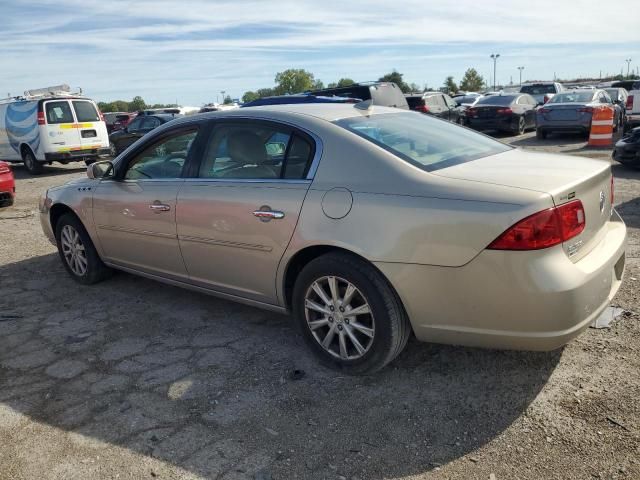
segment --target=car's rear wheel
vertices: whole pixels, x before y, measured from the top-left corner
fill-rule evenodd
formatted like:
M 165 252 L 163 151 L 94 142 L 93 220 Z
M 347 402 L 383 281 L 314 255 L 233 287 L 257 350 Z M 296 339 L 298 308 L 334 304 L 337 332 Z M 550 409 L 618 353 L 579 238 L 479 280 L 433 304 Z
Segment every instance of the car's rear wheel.
M 37 175 L 42 173 L 43 169 L 43 163 L 37 161 L 34 154 L 29 148 L 25 148 L 22 156 L 24 164 L 29 173 L 33 175 Z
M 98 282 L 109 276 L 112 271 L 101 260 L 86 230 L 78 218 L 70 212 L 60 217 L 55 227 L 57 246 L 63 264 L 73 279 L 80 283 L 88 285 Z
M 521 135 L 525 133 L 526 129 L 526 123 L 525 119 L 523 116 L 519 117 L 517 127 L 515 131 L 516 135 Z
M 547 132 L 541 129 L 536 129 L 536 138 L 540 140 L 543 140 L 547 138 Z
M 411 331 L 409 322 L 399 299 L 380 272 L 368 263 L 346 254 L 335 253 L 321 256 L 307 264 L 296 279 L 293 295 L 293 314 L 305 340 L 317 357 L 327 365 L 354 374 L 371 373 L 381 369 L 391 361 L 404 349 Z

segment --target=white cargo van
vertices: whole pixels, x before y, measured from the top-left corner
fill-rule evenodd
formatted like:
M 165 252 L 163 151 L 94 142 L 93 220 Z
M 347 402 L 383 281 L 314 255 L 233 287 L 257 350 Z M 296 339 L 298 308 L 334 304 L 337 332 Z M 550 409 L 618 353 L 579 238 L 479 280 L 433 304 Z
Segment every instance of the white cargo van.
M 11 162 L 22 162 L 31 174 L 40 174 L 45 163 L 59 162 L 64 163 L 83 161 L 88 164 L 94 162 L 98 157 L 109 153 L 109 142 L 105 121 L 94 101 L 79 94 L 72 94 L 67 84 L 24 92 L 25 96 L 15 97 L 0 101 L 0 160 Z

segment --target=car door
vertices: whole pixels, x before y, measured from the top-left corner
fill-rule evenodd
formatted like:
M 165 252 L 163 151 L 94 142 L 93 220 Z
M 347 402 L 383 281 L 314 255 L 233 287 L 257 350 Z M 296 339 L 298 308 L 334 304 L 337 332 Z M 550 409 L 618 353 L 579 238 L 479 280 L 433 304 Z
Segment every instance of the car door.
M 93 219 L 105 260 L 118 265 L 153 274 L 187 281 L 187 274 L 178 244 L 176 225 L 176 201 L 178 192 L 183 182 L 182 173 L 184 165 L 191 152 L 198 130 L 195 125 L 168 132 L 151 143 L 140 147 L 117 164 L 115 176 L 101 181 L 95 189 L 93 196 Z
M 443 99 L 448 110 L 448 120 L 455 123 L 459 123 L 460 111 L 456 102 L 448 95 L 443 95 Z
M 293 234 L 303 202 L 311 182 L 308 172 L 317 147 L 311 136 L 287 125 L 269 121 L 234 119 L 230 121 L 218 121 L 209 135 L 200 166 L 191 178 L 186 179 L 178 197 L 177 225 L 180 248 L 192 283 L 220 292 L 274 305 L 278 304 L 275 279 L 278 265 Z
M 45 101 L 43 106 L 47 127 L 47 131 L 48 139 L 55 152 L 68 152 L 80 143 L 80 135 L 77 127 L 75 128 L 76 123 L 71 106 L 70 101 L 66 100 L 57 100 Z

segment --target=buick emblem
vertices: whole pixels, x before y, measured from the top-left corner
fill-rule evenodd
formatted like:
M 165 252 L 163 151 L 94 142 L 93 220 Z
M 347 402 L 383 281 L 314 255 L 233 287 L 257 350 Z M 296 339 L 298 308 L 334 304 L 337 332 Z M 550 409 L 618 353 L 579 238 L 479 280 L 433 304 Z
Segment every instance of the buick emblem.
M 600 197 L 599 204 L 601 214 L 604 210 L 605 204 L 605 195 L 603 191 L 600 191 Z

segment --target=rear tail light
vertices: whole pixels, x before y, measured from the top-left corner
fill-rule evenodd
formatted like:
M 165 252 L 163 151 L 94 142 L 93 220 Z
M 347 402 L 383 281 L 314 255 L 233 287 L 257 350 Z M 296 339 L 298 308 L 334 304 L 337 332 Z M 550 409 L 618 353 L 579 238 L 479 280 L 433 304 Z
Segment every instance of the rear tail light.
M 45 125 L 45 118 L 44 113 L 43 111 L 39 111 L 37 114 L 37 121 L 38 125 Z
M 547 95 L 544 95 L 543 99 L 543 103 L 545 104 L 549 101 L 551 97 Z
M 498 114 L 512 114 L 513 112 L 511 108 L 500 108 L 496 110 L 497 115 Z
M 614 178 L 612 174 L 610 184 L 610 202 L 611 208 L 613 208 L 614 200 Z
M 634 101 L 634 95 L 630 95 L 627 97 L 626 106 L 625 108 L 628 110 L 632 110 Z
M 466 110 L 466 114 L 468 115 L 475 116 L 477 113 L 477 109 L 472 107 Z
M 429 110 L 428 106 L 424 105 L 419 105 L 417 106 L 416 106 L 415 110 L 424 113 L 429 113 L 430 110 Z
M 551 109 L 543 108 L 545 107 L 541 107 L 537 109 L 537 112 L 541 114 L 546 114 L 551 112 Z
M 591 107 L 583 107 L 578 109 L 578 112 L 585 113 L 593 113 L 593 108 Z
M 566 241 L 580 234 L 585 229 L 585 214 L 583 206 L 579 199 L 574 201 L 536 213 L 522 220 L 511 227 L 502 234 L 486 248 L 496 250 L 538 250 L 554 246 Z
M 2 162 L 1 164 L 0 162 L 0 174 L 4 174 L 12 172 L 10 166 L 6 163 Z

